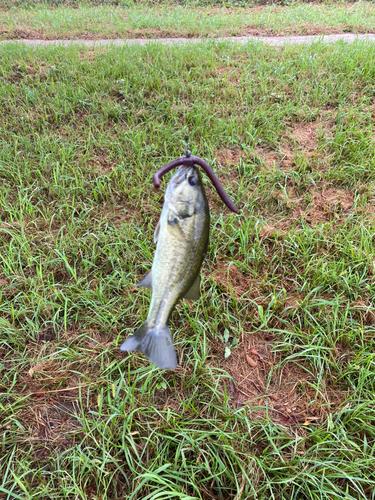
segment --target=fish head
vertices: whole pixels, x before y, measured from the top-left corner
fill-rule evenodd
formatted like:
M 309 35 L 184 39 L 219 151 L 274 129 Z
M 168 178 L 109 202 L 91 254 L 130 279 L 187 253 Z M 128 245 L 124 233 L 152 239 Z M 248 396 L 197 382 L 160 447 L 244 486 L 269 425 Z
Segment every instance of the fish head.
M 165 199 L 169 207 L 173 208 L 174 213 L 178 216 L 182 218 L 188 217 L 203 210 L 207 205 L 207 200 L 199 168 L 195 166 L 180 166 L 179 168 L 172 178 L 167 189 Z

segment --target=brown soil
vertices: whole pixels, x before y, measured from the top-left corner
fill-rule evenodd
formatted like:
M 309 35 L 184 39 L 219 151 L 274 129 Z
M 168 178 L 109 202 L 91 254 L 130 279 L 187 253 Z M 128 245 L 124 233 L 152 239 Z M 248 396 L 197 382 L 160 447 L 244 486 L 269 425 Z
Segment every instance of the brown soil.
M 371 32 L 368 28 L 362 27 L 354 29 L 350 26 L 328 27 L 306 24 L 295 26 L 289 26 L 281 29 L 261 28 L 253 25 L 249 25 L 244 28 L 247 31 L 243 34 L 255 36 L 274 36 L 297 35 L 309 35 L 314 36 L 330 34 L 353 33 L 362 34 Z
M 17 83 L 25 79 L 29 79 L 33 80 L 37 79 L 41 82 L 45 81 L 47 77 L 48 69 L 44 63 L 38 63 L 32 64 L 28 63 L 24 65 L 13 64 L 12 68 L 12 72 L 8 75 L 8 80 L 13 83 Z M 30 116 L 31 119 L 35 119 Z
M 95 360 L 98 354 L 113 346 L 113 336 L 107 336 L 94 331 L 90 332 L 89 340 L 85 340 L 85 347 L 92 352 L 92 361 L 91 365 L 80 366 L 73 362 L 68 363 L 51 357 L 38 362 L 39 357 L 53 353 L 55 341 L 59 335 L 60 340 L 69 339 L 69 342 L 79 342 L 79 338 L 82 332 L 74 328 L 66 332 L 54 330 L 51 326 L 45 326 L 39 333 L 37 340 L 28 344 L 29 354 L 33 361 L 19 373 L 18 383 L 15 391 L 24 396 L 28 396 L 28 404 L 24 409 L 21 415 L 21 419 L 26 430 L 24 439 L 34 441 L 36 452 L 40 458 L 46 457 L 56 448 L 62 449 L 74 446 L 76 440 L 81 441 L 84 434 L 78 434 L 79 424 L 79 415 L 86 410 L 79 401 L 79 393 L 91 392 L 89 399 L 83 396 L 82 401 L 90 401 L 93 407 L 97 405 L 91 386 L 97 384 L 97 375 L 100 371 L 100 367 Z M 113 348 L 113 356 L 120 361 L 122 357 L 119 351 Z M 76 374 L 80 371 L 85 374 L 85 379 Z
M 276 190 L 269 195 L 290 210 L 289 214 L 283 210 L 286 215 L 283 220 L 270 218 L 268 208 L 263 209 L 262 204 L 258 206 L 268 221 L 262 228 L 260 234 L 261 238 L 268 238 L 277 235 L 282 236 L 290 228 L 303 220 L 313 226 L 317 224 L 329 222 L 333 220 L 339 221 L 350 215 L 354 202 L 354 197 L 352 191 L 339 189 L 324 181 L 322 181 L 302 190 L 292 183 L 283 190 Z M 295 170 L 297 166 L 298 158 L 302 157 L 308 159 L 308 169 L 324 172 L 329 166 L 330 152 L 320 139 L 330 135 L 335 116 L 334 110 L 327 108 L 322 111 L 320 116 L 316 121 L 297 123 L 290 127 L 280 142 L 280 149 L 276 151 L 262 147 L 255 147 L 253 154 L 254 158 L 260 159 L 266 169 L 280 169 L 284 171 Z M 224 186 L 229 182 L 235 181 L 238 176 L 237 168 L 243 153 L 239 147 L 234 148 L 224 148 L 217 151 L 216 158 L 220 165 L 220 171 L 224 172 L 220 180 Z M 207 190 L 210 205 L 214 212 L 223 209 L 222 203 L 215 191 L 209 186 Z M 252 192 L 247 194 L 252 197 Z
M 280 150 L 276 151 L 258 147 L 254 151 L 255 155 L 261 158 L 268 168 L 280 168 L 285 171 L 292 169 L 296 166 L 295 161 L 296 150 L 305 157 L 309 159 L 313 167 L 314 165 L 313 160 L 318 161 L 320 170 L 329 153 L 321 147 L 319 139 L 319 132 L 324 137 L 330 134 L 331 132 L 334 117 L 330 108 L 322 110 L 321 115 L 316 121 L 310 122 L 300 122 L 293 125 L 284 135 L 281 141 Z
M 282 359 L 273 349 L 273 338 L 265 332 L 250 333 L 243 334 L 240 342 L 227 359 L 224 358 L 224 346 L 218 341 L 213 342 L 212 352 L 218 359 L 219 365 L 231 375 L 234 381 L 228 380 L 227 387 L 228 393 L 232 395 L 231 404 L 234 408 L 247 405 L 252 419 L 263 419 L 269 418 L 284 425 L 299 427 L 322 422 L 328 413 L 336 411 L 338 407 L 344 403 L 348 394 L 331 385 L 327 379 L 323 385 L 324 389 L 318 395 L 311 385 L 315 380 L 304 364 L 297 361 L 281 363 Z
M 370 301 L 366 302 L 363 300 L 358 300 L 353 302 L 351 306 L 354 313 L 354 315 L 357 319 L 361 319 L 365 325 L 373 325 L 375 322 L 375 310 L 374 305 Z
M 286 194 L 282 191 L 274 193 L 274 197 L 284 203 L 291 211 L 290 215 L 288 218 L 290 225 L 300 219 L 305 220 L 313 226 L 320 223 L 328 222 L 334 219 L 339 219 L 352 208 L 354 201 L 353 194 L 349 191 L 334 188 L 323 183 L 322 184 L 312 187 L 305 193 L 296 193 L 295 189 L 291 188 Z M 308 202 L 306 198 L 311 199 Z
M 80 426 L 77 417 L 79 413 L 77 401 L 63 398 L 58 395 L 51 395 L 48 397 L 40 396 L 39 400 L 35 397 L 32 405 L 28 407 L 21 416 L 25 426 L 28 430 L 27 439 L 36 443 L 35 452 L 40 458 L 50 455 L 52 450 L 58 448 L 62 449 L 74 446 L 77 436 L 76 437 L 77 430 Z
M 260 296 L 262 296 L 260 289 L 262 281 L 262 278 L 256 279 L 252 277 L 243 275 L 236 264 L 223 260 L 217 264 L 217 270 L 212 276 L 215 281 L 219 284 L 230 294 L 231 290 L 237 298 L 241 298 L 246 292 L 247 298 L 256 299 Z
M 224 31 L 219 34 L 207 34 L 185 33 L 164 29 L 152 28 L 128 29 L 121 32 L 114 32 L 108 35 L 97 33 L 82 33 L 78 34 L 66 33 L 61 34 L 53 33 L 50 34 L 43 30 L 33 30 L 26 28 L 17 28 L 11 31 L 6 29 L 0 30 L 0 38 L 6 40 L 68 40 L 72 39 L 81 40 L 105 40 L 135 38 L 147 39 L 170 38 L 210 38 L 254 36 L 271 37 L 277 37 L 305 35 L 314 36 L 334 34 L 365 34 L 372 33 L 368 27 L 358 27 L 355 29 L 349 26 L 333 27 L 326 27 L 310 25 L 306 24 L 301 26 L 295 27 L 292 26 L 279 29 L 262 28 L 251 25 L 245 26 L 234 35 L 231 31 Z
M 226 85 L 235 86 L 240 83 L 240 78 L 242 74 L 242 69 L 234 66 L 230 67 L 225 66 L 221 66 L 216 68 L 214 72 L 215 77 L 220 79 L 222 83 L 222 86 L 228 86 Z M 223 110 L 217 110 L 221 112 Z M 236 149 L 240 151 L 239 148 Z
M 304 123 L 297 123 L 291 131 L 291 136 L 295 139 L 297 143 L 304 151 L 308 156 L 312 156 L 319 145 L 318 141 L 319 135 L 319 128 L 324 126 L 321 120 L 318 120 L 314 122 Z
M 221 166 L 226 166 L 230 167 L 237 166 L 242 155 L 242 150 L 238 147 L 234 147 L 236 148 L 228 148 L 219 150 L 216 154 L 216 157 Z
M 96 151 L 95 152 L 95 157 L 93 154 L 93 158 L 90 162 L 91 166 L 98 169 L 101 173 L 107 174 L 111 172 L 115 167 L 116 163 L 115 161 L 109 159 L 109 151 L 105 151 L 100 149 Z
M 333 221 L 340 223 L 350 214 L 353 206 L 354 200 L 353 194 L 349 191 L 334 188 L 323 183 L 310 188 L 307 193 L 297 194 L 294 188 L 290 189 L 286 196 L 284 192 L 274 192 L 273 196 L 284 203 L 287 207 L 291 209 L 289 216 L 281 220 L 268 220 L 266 224 L 260 229 L 260 238 L 268 238 L 283 237 L 289 229 L 293 227 L 299 227 L 302 220 L 308 223 L 312 226 Z
M 351 192 L 323 186 L 321 192 L 312 190 L 311 197 L 311 206 L 301 215 L 312 225 L 323 222 L 327 222 L 333 219 L 337 215 L 339 218 L 338 212 L 347 212 L 353 205 L 354 200 L 353 195 Z
M 349 215 L 354 203 L 354 197 L 351 191 L 336 188 L 329 183 L 323 180 L 319 183 L 313 184 L 303 190 L 290 181 L 288 186 L 283 190 L 276 190 L 270 195 L 276 200 L 290 210 L 289 214 L 284 220 L 268 221 L 261 231 L 260 237 L 273 237 L 276 233 L 280 235 L 300 220 L 304 220 L 313 226 L 317 224 L 331 221 L 336 219 L 339 221 Z M 260 158 L 265 169 L 280 169 L 285 172 L 297 169 L 298 159 L 302 157 L 308 160 L 308 166 L 310 170 L 320 171 L 324 179 L 324 173 L 329 167 L 330 152 L 324 143 L 324 138 L 330 136 L 335 116 L 335 111 L 328 108 L 321 112 L 320 116 L 316 121 L 307 123 L 298 123 L 289 128 L 280 142 L 280 149 L 276 151 L 262 147 L 255 148 L 254 153 L 255 158 Z
M 4 34 L 6 38 L 15 39 L 44 39 L 43 32 L 44 34 L 43 30 L 34 30 L 19 28 L 18 28 L 10 32 L 4 32 L 0 34 Z

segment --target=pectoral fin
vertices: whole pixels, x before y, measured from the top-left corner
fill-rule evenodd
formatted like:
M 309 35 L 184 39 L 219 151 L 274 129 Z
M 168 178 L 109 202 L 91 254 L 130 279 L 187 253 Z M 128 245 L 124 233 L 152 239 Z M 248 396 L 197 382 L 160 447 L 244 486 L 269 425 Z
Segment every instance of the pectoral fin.
M 200 296 L 200 276 L 198 273 L 198 275 L 190 288 L 185 294 L 183 298 L 190 300 L 199 300 Z
M 140 286 L 148 288 L 151 290 L 152 290 L 152 270 L 150 270 L 136 286 Z
M 158 222 L 158 223 L 155 229 L 154 236 L 154 243 L 156 244 L 158 240 L 160 231 L 160 218 Z
M 175 238 L 180 241 L 183 241 L 187 238 L 181 228 L 179 218 L 175 216 L 172 213 L 168 218 L 168 230 L 172 235 Z

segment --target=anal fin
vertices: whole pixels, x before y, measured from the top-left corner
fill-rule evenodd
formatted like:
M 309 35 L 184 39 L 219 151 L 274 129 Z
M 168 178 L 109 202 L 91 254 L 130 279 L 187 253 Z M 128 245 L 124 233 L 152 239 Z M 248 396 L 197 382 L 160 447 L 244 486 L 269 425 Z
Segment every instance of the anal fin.
M 190 288 L 185 294 L 183 298 L 190 300 L 199 300 L 200 296 L 200 274 L 198 274 L 198 275 L 194 281 Z
M 150 270 L 136 286 L 140 286 L 148 288 L 151 290 L 152 290 L 152 270 Z

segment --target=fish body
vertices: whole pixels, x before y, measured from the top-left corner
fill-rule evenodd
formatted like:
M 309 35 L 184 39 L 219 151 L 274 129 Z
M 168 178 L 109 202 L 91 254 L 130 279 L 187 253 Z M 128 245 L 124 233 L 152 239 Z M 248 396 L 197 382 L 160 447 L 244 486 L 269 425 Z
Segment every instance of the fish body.
M 177 302 L 184 297 L 196 301 L 199 297 L 199 273 L 207 249 L 209 237 L 209 213 L 208 202 L 202 182 L 201 174 L 196 166 L 191 167 L 181 166 L 172 178 L 167 188 L 161 216 L 155 231 L 156 250 L 151 270 L 138 285 L 152 289 L 151 303 L 146 321 L 138 330 L 121 345 L 120 350 L 125 351 L 141 351 L 153 363 L 160 368 L 171 369 L 177 367 L 177 359 L 167 323 L 171 313 Z

